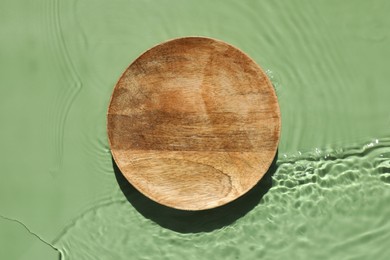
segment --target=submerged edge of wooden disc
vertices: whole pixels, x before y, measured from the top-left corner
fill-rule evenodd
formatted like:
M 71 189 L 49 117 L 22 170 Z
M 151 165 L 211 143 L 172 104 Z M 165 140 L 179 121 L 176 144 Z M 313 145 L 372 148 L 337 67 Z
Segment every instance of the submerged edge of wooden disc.
M 247 192 L 262 178 L 269 168 L 275 156 L 280 136 L 281 123 L 279 106 L 273 86 L 265 73 L 255 62 L 240 50 L 222 41 L 203 37 L 186 37 L 171 40 L 160 44 L 148 50 L 136 59 L 124 72 L 117 83 L 112 94 L 107 115 L 107 130 L 110 147 L 114 160 L 124 176 L 133 186 L 146 196 L 161 204 L 178 209 L 187 210 L 202 210 L 217 207 L 233 201 Z

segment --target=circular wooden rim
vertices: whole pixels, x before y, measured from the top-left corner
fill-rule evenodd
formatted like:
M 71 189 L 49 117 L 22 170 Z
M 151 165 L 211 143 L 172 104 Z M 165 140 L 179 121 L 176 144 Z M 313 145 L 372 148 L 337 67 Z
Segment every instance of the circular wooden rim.
M 155 48 L 168 43 L 188 39 L 206 39 L 221 43 L 231 47 L 237 50 L 254 64 L 257 68 L 265 77 L 267 87 L 271 88 L 273 97 L 276 101 L 276 106 L 275 113 L 277 114 L 278 118 L 276 134 L 277 136 L 273 148 L 272 158 L 271 158 L 264 164 L 266 169 L 268 170 L 272 163 L 275 157 L 277 152 L 277 148 L 279 144 L 281 132 L 281 118 L 280 109 L 279 105 L 277 101 L 277 97 L 273 86 L 270 80 L 267 75 L 261 67 L 249 56 L 241 50 L 234 46 L 223 41 L 215 39 L 210 37 L 196 36 L 190 36 L 188 37 L 184 37 L 174 38 L 155 45 L 145 51 L 134 60 L 124 71 L 119 78 L 112 92 L 109 102 L 107 113 L 106 129 L 107 129 L 108 140 L 112 155 L 119 169 L 126 179 L 139 191 L 144 195 L 149 198 L 158 203 L 174 208 L 181 210 L 203 210 L 210 209 L 222 206 L 231 202 L 237 199 L 245 194 L 255 186 L 261 179 L 266 172 L 255 182 L 254 182 L 243 191 L 239 195 L 232 199 L 216 205 L 199 208 L 185 207 L 176 205 L 173 203 L 162 203 L 159 198 L 145 191 L 142 186 L 138 185 L 127 178 L 115 153 L 112 149 L 112 141 L 109 135 L 110 129 L 108 118 L 111 107 L 114 94 L 118 87 L 119 82 L 124 78 L 126 73 L 129 69 L 134 64 L 150 51 Z

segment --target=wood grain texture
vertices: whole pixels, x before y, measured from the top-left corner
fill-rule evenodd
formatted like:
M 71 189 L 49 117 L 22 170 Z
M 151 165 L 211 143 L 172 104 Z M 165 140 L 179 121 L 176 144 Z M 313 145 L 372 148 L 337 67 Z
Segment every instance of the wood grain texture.
M 272 162 L 276 152 L 280 134 L 280 113 L 276 95 L 272 86 L 266 75 L 256 63 L 238 49 L 221 41 L 200 37 L 188 37 L 173 40 L 160 44 L 145 52 L 128 67 L 119 80 L 113 91 L 107 115 L 107 128 L 110 146 L 115 161 L 126 179 L 146 196 L 162 204 L 179 209 L 192 210 L 203 210 L 223 205 L 239 197 L 252 188 L 265 174 Z

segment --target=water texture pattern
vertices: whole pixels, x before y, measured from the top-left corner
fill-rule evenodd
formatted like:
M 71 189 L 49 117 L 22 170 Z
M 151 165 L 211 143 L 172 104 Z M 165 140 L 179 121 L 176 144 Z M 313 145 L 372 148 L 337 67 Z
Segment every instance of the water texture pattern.
M 57 238 L 55 245 L 63 250 L 65 259 L 128 259 L 130 255 L 135 259 L 170 259 L 175 258 L 198 259 L 365 259 L 372 257 L 385 260 L 390 254 L 387 244 L 390 238 L 390 223 L 387 218 L 390 214 L 390 208 L 386 206 L 390 198 L 390 142 L 380 143 L 375 141 L 362 147 L 351 147 L 346 151 L 322 151 L 318 150 L 302 155 L 281 158 L 278 162 L 278 168 L 273 177 L 273 186 L 263 198 L 260 204 L 245 216 L 232 225 L 210 233 L 182 234 L 158 227 L 150 221 L 146 220 L 133 208 L 129 207 L 128 201 L 124 199 L 121 193 L 113 194 L 112 199 L 84 213 Z
M 389 246 L 390 152 L 389 74 L 390 60 L 390 2 L 385 0 L 345 0 L 240 1 L 118 0 L 113 1 L 79 0 L 5 0 L 0 2 L 0 144 L 2 148 L 0 163 L 0 259 L 58 259 L 58 254 L 64 259 L 316 259 L 386 259 L 390 256 Z M 145 50 L 167 39 L 192 35 L 213 37 L 234 45 L 244 51 L 266 70 L 277 90 L 282 116 L 282 136 L 271 187 L 252 210 L 230 225 L 209 232 L 183 233 L 164 227 L 140 214 L 128 201 L 121 190 L 116 179 L 106 136 L 106 115 L 109 98 L 116 81 L 128 65 Z

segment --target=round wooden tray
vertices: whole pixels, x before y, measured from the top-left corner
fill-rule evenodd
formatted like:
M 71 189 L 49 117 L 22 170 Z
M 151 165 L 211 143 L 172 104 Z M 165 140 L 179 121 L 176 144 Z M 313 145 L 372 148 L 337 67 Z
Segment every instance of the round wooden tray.
M 156 46 L 145 52 L 130 65 L 120 78 L 114 89 L 108 109 L 107 126 L 109 141 L 113 158 L 126 179 L 144 195 L 157 202 L 174 208 L 188 210 L 203 210 L 223 205 L 239 197 L 251 189 L 267 171 L 275 156 L 280 135 L 280 110 L 272 84 L 260 67 L 244 53 L 231 45 L 218 40 L 200 37 L 187 37 L 172 40 Z

